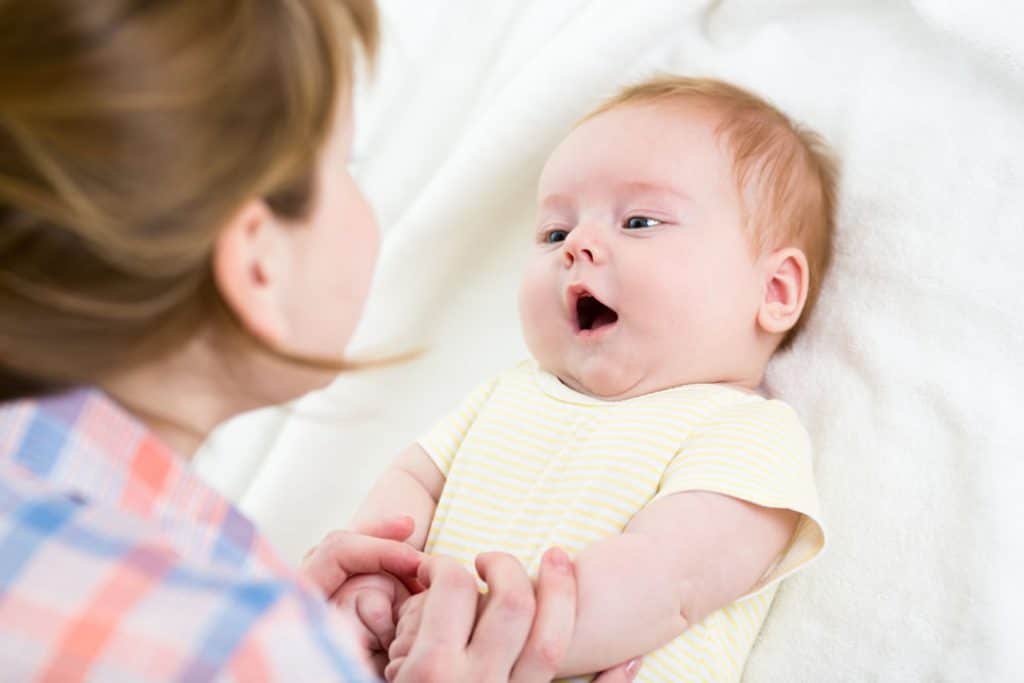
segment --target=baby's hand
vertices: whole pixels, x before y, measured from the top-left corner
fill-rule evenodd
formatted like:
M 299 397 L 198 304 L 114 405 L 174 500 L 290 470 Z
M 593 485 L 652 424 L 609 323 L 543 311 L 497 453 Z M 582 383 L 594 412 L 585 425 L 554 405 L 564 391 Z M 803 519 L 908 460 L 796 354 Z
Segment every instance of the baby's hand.
M 407 588 L 395 578 L 387 574 L 366 574 L 355 576 L 345 582 L 328 600 L 346 614 L 350 623 L 354 624 L 358 642 L 369 655 L 381 676 L 387 661 L 387 652 L 395 637 L 398 610 L 408 601 L 410 594 Z
M 422 592 L 408 598 L 397 610 L 398 620 L 393 639 L 387 652 L 389 662 L 383 673 L 386 680 L 390 682 L 395 680 L 402 665 L 411 650 L 419 631 L 423 606 L 427 593 Z

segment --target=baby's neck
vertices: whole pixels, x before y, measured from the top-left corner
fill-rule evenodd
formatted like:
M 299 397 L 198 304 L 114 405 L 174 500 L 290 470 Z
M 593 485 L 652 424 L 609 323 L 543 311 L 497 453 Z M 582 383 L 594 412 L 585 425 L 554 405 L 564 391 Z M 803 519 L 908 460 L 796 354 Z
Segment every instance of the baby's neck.
M 645 387 L 639 384 L 635 387 L 616 395 L 603 395 L 590 389 L 586 386 L 567 377 L 552 373 L 566 387 L 580 394 L 604 401 L 614 401 L 627 400 L 689 385 L 702 385 L 719 386 L 732 389 L 747 394 L 768 397 L 768 393 L 763 383 L 763 373 L 754 381 L 736 381 L 732 380 L 712 381 L 687 381 L 673 382 Z

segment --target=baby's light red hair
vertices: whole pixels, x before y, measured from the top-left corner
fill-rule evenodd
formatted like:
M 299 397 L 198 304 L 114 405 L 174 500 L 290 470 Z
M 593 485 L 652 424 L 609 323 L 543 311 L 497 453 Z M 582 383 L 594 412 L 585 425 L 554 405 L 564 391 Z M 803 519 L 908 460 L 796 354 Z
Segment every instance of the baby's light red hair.
M 795 245 L 804 252 L 809 264 L 809 286 L 805 308 L 798 323 L 787 333 L 779 348 L 787 347 L 803 327 L 818 299 L 822 281 L 830 265 L 835 218 L 838 176 L 837 165 L 828 146 L 820 135 L 796 123 L 765 100 L 741 88 L 716 79 L 661 76 L 627 87 L 587 115 L 586 120 L 612 109 L 631 104 L 684 102 L 706 105 L 721 118 L 715 131 L 724 137 L 732 154 L 737 185 L 751 231 L 751 245 L 757 253 Z

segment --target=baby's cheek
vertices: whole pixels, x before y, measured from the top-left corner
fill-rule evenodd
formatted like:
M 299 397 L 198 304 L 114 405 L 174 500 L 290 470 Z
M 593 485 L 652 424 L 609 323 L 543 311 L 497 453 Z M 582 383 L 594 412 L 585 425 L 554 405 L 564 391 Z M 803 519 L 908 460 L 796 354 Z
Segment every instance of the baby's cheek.
M 525 281 L 520 290 L 519 305 L 520 320 L 524 338 L 530 351 L 535 357 L 543 356 L 547 347 L 552 343 L 550 337 L 550 328 L 556 313 L 553 302 L 554 296 L 547 293 L 543 287 L 536 283 Z
M 533 269 L 527 268 L 520 283 L 519 294 L 519 305 L 520 313 L 525 322 L 528 318 L 536 316 L 538 307 L 542 301 L 541 291 L 542 287 Z

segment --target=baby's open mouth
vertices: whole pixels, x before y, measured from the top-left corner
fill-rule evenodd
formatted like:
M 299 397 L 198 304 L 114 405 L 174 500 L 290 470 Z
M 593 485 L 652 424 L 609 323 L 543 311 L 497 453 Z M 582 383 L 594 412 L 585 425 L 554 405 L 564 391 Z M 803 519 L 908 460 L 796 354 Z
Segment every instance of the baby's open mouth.
M 576 304 L 577 323 L 580 330 L 594 330 L 616 323 L 619 315 L 613 310 L 588 293 L 584 293 L 577 299 Z

